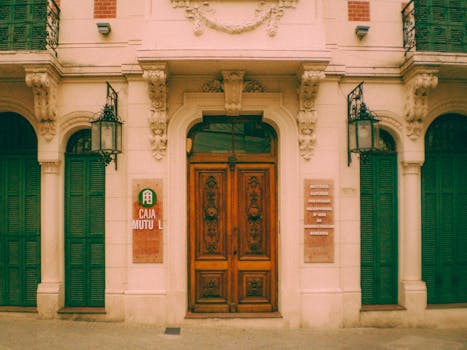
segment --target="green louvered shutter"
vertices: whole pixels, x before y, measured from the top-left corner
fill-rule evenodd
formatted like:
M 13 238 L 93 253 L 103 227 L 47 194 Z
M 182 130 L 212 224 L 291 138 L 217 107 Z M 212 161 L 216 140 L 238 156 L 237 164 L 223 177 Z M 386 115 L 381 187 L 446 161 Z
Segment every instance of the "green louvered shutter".
M 40 230 L 40 167 L 36 159 L 25 159 L 24 164 L 25 183 L 23 224 L 24 226 L 23 259 L 24 271 L 24 284 L 23 288 L 24 292 L 23 299 L 25 305 L 33 306 L 36 305 L 36 300 L 37 286 L 40 280 L 40 238 L 39 234 Z
M 105 280 L 105 262 L 104 233 L 105 211 L 105 200 L 104 196 L 105 182 L 105 170 L 102 161 L 93 157 L 89 162 L 88 166 L 89 178 L 89 232 L 88 237 L 89 275 L 90 284 L 89 295 L 89 304 L 92 306 L 104 306 Z
M 104 244 L 105 200 L 104 194 L 105 186 L 105 168 L 103 164 L 95 155 L 78 153 L 67 153 L 66 160 L 66 196 L 65 251 L 66 279 L 65 284 L 66 305 L 80 307 L 104 307 L 105 283 L 105 248 Z M 89 138 L 89 131 L 77 135 L 83 137 Z
M 426 138 L 426 152 L 425 162 L 422 169 L 422 278 L 427 283 L 428 303 L 432 304 L 441 303 L 460 303 L 467 302 L 467 145 L 467 117 L 456 115 L 449 115 L 438 118 L 429 128 Z
M 453 52 L 467 52 L 467 37 L 466 33 L 467 23 L 466 10 L 467 12 L 467 2 L 464 0 L 414 0 L 415 10 L 416 42 L 417 50 L 422 51 Z
M 0 3 L 0 50 L 42 50 L 46 49 L 47 28 L 47 0 L 2 0 Z
M 25 119 L 12 113 L 4 113 L 0 115 L 3 125 L 0 131 L 0 305 L 17 306 L 36 306 L 37 285 L 40 281 L 40 167 L 37 161 L 37 154 L 35 137 L 33 129 Z
M 3 113 L 0 117 L 3 124 L 0 134 L 0 305 L 23 306 L 36 306 L 37 285 L 40 281 L 40 167 L 37 161 L 37 147 L 33 129 L 25 119 L 12 113 Z
M 360 204 L 361 216 L 360 220 L 361 224 L 361 278 L 362 300 L 362 304 L 374 304 L 376 299 L 375 270 L 375 253 L 374 249 L 375 245 L 375 220 L 373 206 L 374 201 L 373 164 L 369 162 L 361 162 L 360 171 Z
M 361 277 L 362 305 L 381 304 L 398 304 L 398 239 L 397 184 L 397 154 L 393 153 L 383 153 L 371 154 L 360 163 L 360 195 L 361 217 Z

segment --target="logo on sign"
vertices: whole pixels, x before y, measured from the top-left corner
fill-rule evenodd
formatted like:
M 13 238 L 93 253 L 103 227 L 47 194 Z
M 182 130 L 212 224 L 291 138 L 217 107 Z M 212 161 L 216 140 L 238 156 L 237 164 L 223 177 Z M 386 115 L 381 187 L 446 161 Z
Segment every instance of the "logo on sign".
M 157 200 L 157 196 L 154 190 L 153 190 L 149 188 L 144 188 L 146 189 L 141 190 L 138 197 L 139 204 L 144 207 L 151 207 L 155 205 Z

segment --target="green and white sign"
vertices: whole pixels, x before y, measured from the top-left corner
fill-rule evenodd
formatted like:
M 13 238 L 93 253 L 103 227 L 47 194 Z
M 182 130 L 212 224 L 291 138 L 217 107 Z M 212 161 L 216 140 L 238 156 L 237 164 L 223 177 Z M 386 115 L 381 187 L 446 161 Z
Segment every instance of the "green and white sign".
M 150 188 L 144 188 L 139 192 L 138 199 L 140 205 L 147 208 L 155 205 L 157 201 L 157 196 L 155 192 L 155 191 Z

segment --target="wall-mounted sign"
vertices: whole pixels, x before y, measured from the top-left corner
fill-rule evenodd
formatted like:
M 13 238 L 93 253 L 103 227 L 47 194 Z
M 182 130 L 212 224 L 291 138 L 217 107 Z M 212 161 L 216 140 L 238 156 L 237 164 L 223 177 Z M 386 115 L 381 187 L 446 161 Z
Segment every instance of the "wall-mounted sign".
M 133 188 L 132 193 L 133 209 L 131 225 L 133 234 L 133 263 L 163 263 L 163 225 L 162 180 L 158 179 L 139 179 L 133 181 Z
M 306 179 L 304 183 L 304 259 L 305 263 L 326 263 L 334 261 L 334 206 L 333 195 L 334 191 L 333 180 L 327 179 Z

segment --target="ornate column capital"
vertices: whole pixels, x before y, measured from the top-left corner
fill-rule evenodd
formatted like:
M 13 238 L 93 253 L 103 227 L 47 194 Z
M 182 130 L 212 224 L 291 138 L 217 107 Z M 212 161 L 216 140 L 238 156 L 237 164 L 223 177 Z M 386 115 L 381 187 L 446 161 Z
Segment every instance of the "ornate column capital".
M 244 79 L 245 71 L 237 71 L 229 70 L 227 71 L 222 71 L 223 81 L 223 86 L 225 97 L 225 110 L 227 116 L 238 116 L 242 108 L 242 95 L 244 83 Z
M 423 164 L 423 161 L 403 161 L 402 163 L 401 161 L 402 167 L 402 174 L 405 175 L 420 175 L 421 173 L 421 168 Z
M 41 161 L 40 164 L 44 174 L 58 174 L 60 170 L 60 161 Z
M 410 139 L 415 141 L 420 137 L 424 120 L 428 112 L 428 97 L 431 90 L 437 87 L 438 81 L 438 70 L 423 68 L 419 68 L 409 73 L 404 79 L 407 91 L 406 95 L 405 116 L 406 121 L 407 135 Z
M 143 67 L 144 70 L 143 77 L 148 83 L 148 92 L 151 103 L 151 116 L 149 120 L 150 129 L 152 134 L 150 140 L 154 157 L 158 160 L 162 159 L 165 155 L 167 144 L 167 126 L 168 122 L 167 109 L 167 80 L 168 76 L 167 65 L 166 63 L 162 63 Z
M 316 141 L 315 126 L 317 119 L 317 112 L 315 108 L 316 99 L 318 92 L 320 80 L 325 79 L 324 66 L 307 65 L 303 65 L 302 70 L 299 76 L 300 86 L 298 93 L 299 97 L 299 111 L 297 116 L 297 120 L 299 129 L 299 146 L 301 156 L 306 160 L 310 160 L 314 149 Z
M 25 68 L 25 81 L 27 86 L 32 88 L 34 99 L 34 108 L 35 116 L 39 124 L 39 132 L 48 142 L 52 140 L 56 134 L 56 93 L 59 80 L 59 76 L 54 69 L 48 66 L 30 66 Z

